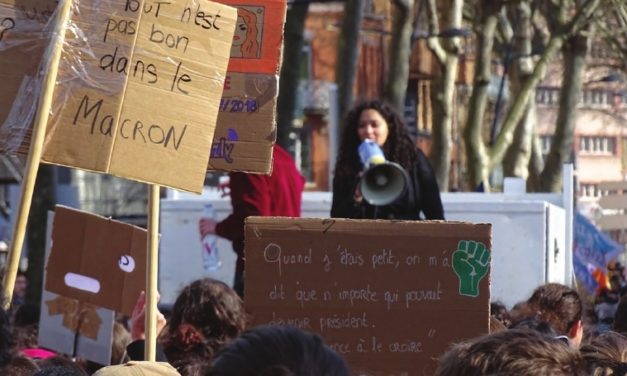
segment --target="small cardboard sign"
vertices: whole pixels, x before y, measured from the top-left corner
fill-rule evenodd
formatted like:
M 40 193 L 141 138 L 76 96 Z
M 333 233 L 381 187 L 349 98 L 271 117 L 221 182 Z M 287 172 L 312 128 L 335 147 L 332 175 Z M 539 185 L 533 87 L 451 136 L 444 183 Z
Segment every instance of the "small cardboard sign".
M 52 248 L 47 267 L 46 290 L 87 303 L 113 310 L 130 316 L 141 291 L 145 291 L 147 246 L 147 231 L 141 228 L 78 210 L 58 205 L 55 210 L 55 215 L 52 236 Z
M 103 365 L 108 365 L 110 362 L 112 349 L 111 348 L 115 312 L 52 293 L 44 288 L 42 293 L 41 310 L 38 334 L 38 342 L 41 347 L 50 349 L 60 353 L 87 359 Z M 46 259 L 48 259 L 52 242 L 51 236 L 54 213 L 49 211 L 46 232 Z
M 485 224 L 367 220 L 274 218 L 249 217 L 246 222 L 245 237 L 246 243 L 245 306 L 255 325 L 270 324 L 289 325 L 320 334 L 330 346 L 346 358 L 354 374 L 377 375 L 425 375 L 434 373 L 438 359 L 452 342 L 488 333 L 489 325 L 491 225 Z
M 285 0 L 217 0 L 221 3 L 238 8 L 238 15 L 231 49 L 229 66 L 219 110 L 216 130 L 210 154 L 209 170 L 241 171 L 263 173 L 269 173 L 272 165 L 272 147 L 276 139 L 276 110 L 278 90 L 278 79 L 283 39 L 283 31 L 287 6 Z

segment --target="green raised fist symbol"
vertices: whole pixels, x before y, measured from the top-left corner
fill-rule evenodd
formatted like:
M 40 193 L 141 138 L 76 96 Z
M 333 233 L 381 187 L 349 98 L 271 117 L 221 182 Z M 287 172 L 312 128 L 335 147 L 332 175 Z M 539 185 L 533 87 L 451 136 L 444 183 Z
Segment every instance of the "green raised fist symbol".
M 452 254 L 453 268 L 459 279 L 460 284 L 459 291 L 460 295 L 475 297 L 479 296 L 479 283 L 483 277 L 487 274 L 490 262 L 490 250 L 486 248 L 484 244 L 473 241 L 467 241 L 463 240 L 458 242 L 458 249 Z

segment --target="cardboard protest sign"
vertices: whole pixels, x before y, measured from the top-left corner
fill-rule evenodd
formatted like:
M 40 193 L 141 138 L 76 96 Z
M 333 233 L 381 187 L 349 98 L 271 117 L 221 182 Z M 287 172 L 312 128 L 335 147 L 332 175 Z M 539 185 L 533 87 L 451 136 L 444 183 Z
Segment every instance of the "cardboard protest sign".
M 344 356 L 355 374 L 389 374 L 420 375 L 433 374 L 439 357 L 452 342 L 488 333 L 489 323 L 491 226 L 487 224 L 432 222 L 346 220 L 342 219 L 304 219 L 248 217 L 246 224 L 246 258 L 245 305 L 255 324 L 272 324 L 289 325 L 320 334 L 330 346 Z
M 218 117 L 216 130 L 209 163 L 209 169 L 269 173 L 271 169 L 272 147 L 276 138 L 276 110 L 278 90 L 278 77 L 280 65 L 286 9 L 286 0 L 217 0 L 221 3 L 237 7 L 238 16 L 230 54 L 230 60 Z
M 30 143 L 30 127 L 34 116 L 35 105 L 33 105 L 39 90 L 38 69 L 44 50 L 50 39 L 50 35 L 42 32 L 57 6 L 57 2 L 53 0 L 0 0 L 0 80 L 1 84 L 0 89 L 0 153 L 6 154 L 10 152 L 26 154 Z M 20 90 L 24 96 L 27 92 L 31 92 L 30 100 L 25 97 L 17 97 Z
M 72 356 L 84 358 L 103 365 L 109 365 L 111 357 L 111 347 L 115 314 L 113 311 L 97 307 L 87 303 L 82 303 L 77 300 L 64 297 L 43 289 L 38 335 L 38 342 L 41 347 Z M 49 212 L 46 233 L 46 260 L 48 259 L 52 242 L 51 236 L 54 213 Z M 44 282 L 46 277 L 44 272 Z
M 46 289 L 58 294 L 119 312 L 130 316 L 141 291 L 145 291 L 146 277 L 147 231 L 141 228 L 81 211 L 57 205 L 55 215 L 52 236 L 52 248 L 47 267 Z
M 42 159 L 45 162 L 112 174 L 135 180 L 163 185 L 183 190 L 201 192 L 215 128 L 237 14 L 234 8 L 208 1 L 175 3 L 152 0 L 109 0 L 103 1 L 88 0 L 78 2 L 68 30 L 55 91 Z

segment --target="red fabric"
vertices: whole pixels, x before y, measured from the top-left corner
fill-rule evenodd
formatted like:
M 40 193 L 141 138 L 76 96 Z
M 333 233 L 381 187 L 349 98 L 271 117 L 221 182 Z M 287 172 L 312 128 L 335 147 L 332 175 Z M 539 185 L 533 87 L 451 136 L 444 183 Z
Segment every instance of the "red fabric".
M 244 219 L 249 216 L 273 216 L 300 217 L 302 196 L 305 180 L 298 171 L 294 162 L 289 153 L 276 144 L 273 151 L 273 167 L 271 175 L 250 174 L 239 172 L 233 172 L 229 174 L 230 178 L 229 188 L 233 213 L 215 226 L 216 234 L 232 241 L 234 251 L 238 254 L 237 273 L 243 272 L 244 266 L 243 252 L 244 248 Z
M 56 356 L 57 354 L 48 350 L 40 348 L 26 348 L 28 349 L 24 349 L 20 352 L 25 356 L 31 359 L 47 359 Z

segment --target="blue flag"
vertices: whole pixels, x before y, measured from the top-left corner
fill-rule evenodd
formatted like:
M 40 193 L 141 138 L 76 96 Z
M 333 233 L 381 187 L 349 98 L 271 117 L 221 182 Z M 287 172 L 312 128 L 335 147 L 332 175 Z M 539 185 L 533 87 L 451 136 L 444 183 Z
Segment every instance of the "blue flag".
M 623 251 L 623 246 L 613 240 L 606 234 L 597 229 L 589 220 L 579 213 L 576 213 L 574 223 L 573 256 L 573 265 L 576 277 L 579 281 L 589 292 L 593 293 L 598 286 L 591 273 L 597 268 L 607 272 L 607 267 L 608 263 L 616 259 L 619 254 Z

